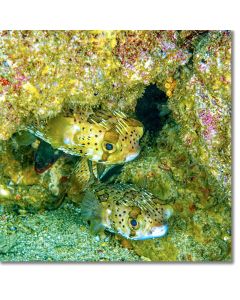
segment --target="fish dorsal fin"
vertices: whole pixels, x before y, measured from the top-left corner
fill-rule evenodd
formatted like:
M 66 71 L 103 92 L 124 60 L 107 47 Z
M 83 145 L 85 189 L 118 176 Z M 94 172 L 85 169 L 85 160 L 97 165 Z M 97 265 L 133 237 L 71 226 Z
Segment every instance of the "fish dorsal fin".
M 111 113 L 106 111 L 101 110 L 96 112 L 95 113 L 90 115 L 88 119 L 88 122 L 92 123 L 97 124 L 107 130 L 111 128 L 111 124 L 109 124 L 109 120 L 114 116 Z

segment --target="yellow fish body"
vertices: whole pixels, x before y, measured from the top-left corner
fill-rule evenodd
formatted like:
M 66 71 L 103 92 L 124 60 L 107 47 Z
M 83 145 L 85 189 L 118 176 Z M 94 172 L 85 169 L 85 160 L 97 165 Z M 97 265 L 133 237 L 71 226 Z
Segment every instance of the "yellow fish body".
M 75 115 L 72 117 L 59 116 L 50 120 L 46 125 L 43 125 L 37 130 L 29 128 L 34 134 L 52 145 L 51 146 L 60 150 L 66 153 L 85 157 L 93 161 L 105 164 L 121 164 L 133 160 L 140 153 L 139 140 L 143 134 L 143 127 L 142 123 L 132 118 L 128 118 L 125 114 L 118 112 L 102 112 L 96 113 L 90 113 L 83 115 Z
M 129 184 L 100 184 L 94 185 L 84 192 L 83 195 L 81 205 L 81 211 L 82 217 L 89 221 L 93 231 L 97 232 L 106 229 L 111 232 L 116 233 L 128 239 L 135 240 L 142 240 L 156 238 L 166 235 L 168 228 L 167 221 L 172 213 L 172 209 L 170 206 L 161 204 L 161 201 L 152 194 L 142 189 L 140 189 Z

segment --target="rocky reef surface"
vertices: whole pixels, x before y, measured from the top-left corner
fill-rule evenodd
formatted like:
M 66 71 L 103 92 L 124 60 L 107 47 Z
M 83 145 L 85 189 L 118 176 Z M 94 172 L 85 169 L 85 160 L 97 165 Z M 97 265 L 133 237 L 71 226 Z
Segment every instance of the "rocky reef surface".
M 231 32 L 227 31 L 1 31 L 0 36 L 0 226 L 0 260 L 5 261 L 59 260 L 64 261 L 137 261 L 141 260 L 160 261 L 231 261 Z M 98 241 L 88 230 L 88 226 L 78 218 L 79 209 L 67 202 L 58 208 L 59 193 L 57 183 L 60 176 L 58 164 L 39 176 L 33 169 L 34 155 L 39 141 L 20 132 L 29 125 L 44 122 L 62 113 L 70 114 L 97 109 L 117 109 L 137 118 L 144 124 L 145 133 L 141 141 L 142 152 L 138 158 L 124 165 L 120 173 L 112 180 L 134 184 L 148 190 L 173 207 L 174 213 L 169 222 L 169 234 L 165 237 L 151 240 L 130 242 L 126 245 L 130 250 L 122 248 L 113 235 L 109 235 L 107 241 Z M 66 176 L 76 161 L 69 159 L 63 171 Z

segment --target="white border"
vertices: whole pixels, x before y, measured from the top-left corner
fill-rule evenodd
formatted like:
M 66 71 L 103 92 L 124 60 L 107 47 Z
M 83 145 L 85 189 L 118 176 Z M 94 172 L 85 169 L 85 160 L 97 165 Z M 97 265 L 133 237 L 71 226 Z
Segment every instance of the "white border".
M 234 169 L 234 232 L 235 236 L 234 249 L 234 264 L 144 264 L 136 265 L 96 264 L 92 265 L 76 264 L 8 264 L 0 265 L 0 299 L 42 299 L 129 299 L 133 300 L 144 299 L 202 299 L 239 299 L 240 289 L 238 289 L 240 264 L 239 253 L 239 207 L 237 196 L 239 192 L 239 169 L 240 161 L 236 154 L 240 153 L 239 140 L 240 124 L 236 121 L 240 115 L 240 108 L 238 103 L 237 86 L 234 87 L 234 146 L 235 150 Z M 234 65 L 235 83 L 239 81 L 240 75 L 239 57 L 240 49 L 239 31 L 237 31 L 239 10 L 233 1 L 212 1 L 208 0 L 194 1 L 179 0 L 159 1 L 148 0 L 142 1 L 121 0 L 117 1 L 95 1 L 91 0 L 77 1 L 52 1 L 0 0 L 0 28 L 5 29 L 228 29 L 235 30 L 234 37 Z

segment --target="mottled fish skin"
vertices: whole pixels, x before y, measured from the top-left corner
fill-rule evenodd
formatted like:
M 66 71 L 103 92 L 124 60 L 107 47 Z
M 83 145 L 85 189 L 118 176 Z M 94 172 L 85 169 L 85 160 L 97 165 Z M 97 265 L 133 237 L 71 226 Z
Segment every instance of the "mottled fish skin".
M 96 113 L 87 113 L 80 115 L 74 115 L 71 117 L 59 116 L 50 120 L 47 124 L 43 125 L 36 130 L 36 128 L 30 128 L 28 129 L 38 137 L 49 143 L 54 148 L 61 150 L 66 153 L 80 156 L 84 156 L 92 161 L 98 162 L 104 164 L 121 164 L 132 160 L 137 157 L 140 151 L 139 140 L 143 134 L 143 125 L 138 121 L 128 117 L 124 114 L 120 112 L 110 112 L 103 111 Z
M 88 189 L 83 195 L 81 206 L 82 214 L 83 218 L 93 223 L 95 228 L 99 229 L 104 228 L 114 233 L 119 234 L 125 238 L 133 240 L 142 240 L 156 238 L 166 235 L 168 230 L 167 219 L 172 215 L 172 208 L 168 205 L 161 204 L 161 200 L 156 197 L 152 194 L 142 189 L 139 189 L 129 184 L 112 184 L 108 185 L 104 184 L 97 184 Z

